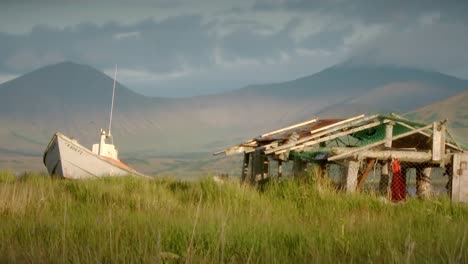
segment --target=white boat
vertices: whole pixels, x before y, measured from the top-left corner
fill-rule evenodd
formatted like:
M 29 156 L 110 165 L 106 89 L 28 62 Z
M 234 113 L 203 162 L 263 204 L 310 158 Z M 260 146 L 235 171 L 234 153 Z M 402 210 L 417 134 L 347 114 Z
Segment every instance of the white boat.
M 118 159 L 118 152 L 112 142 L 110 144 L 106 143 L 106 139 L 112 139 L 111 130 L 114 101 L 117 67 L 116 68 L 114 78 L 113 90 L 108 133 L 101 128 L 100 142 L 93 145 L 91 151 L 77 142 L 77 140 L 72 139 L 58 132 L 54 134 L 45 151 L 43 157 L 43 161 L 50 175 L 64 178 L 75 179 L 81 179 L 108 176 L 119 176 L 132 175 L 145 176 L 126 165 Z
M 107 144 L 106 140 L 109 136 L 103 129 L 101 132 L 101 139 L 99 143 L 92 146 L 92 150 L 90 150 L 80 144 L 75 140 L 68 137 L 60 133 L 55 134 L 44 152 L 43 161 L 50 175 L 64 178 L 75 179 L 82 179 L 109 176 L 119 176 L 132 175 L 145 176 L 122 162 L 118 158 L 118 153 L 113 144 Z

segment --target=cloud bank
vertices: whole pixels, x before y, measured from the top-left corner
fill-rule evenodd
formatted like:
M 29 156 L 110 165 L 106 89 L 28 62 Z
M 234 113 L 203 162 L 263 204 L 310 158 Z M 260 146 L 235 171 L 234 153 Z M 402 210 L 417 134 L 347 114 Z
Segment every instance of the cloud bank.
M 468 4 L 463 1 L 399 1 L 367 0 L 347 1 L 343 0 L 321 1 L 293 0 L 252 0 L 238 1 L 234 4 L 217 1 L 189 1 L 185 0 L 169 1 L 124 0 L 95 2 L 91 1 L 34 1 L 19 0 L 0 2 L 0 76 L 16 76 L 45 65 L 66 60 L 87 64 L 107 72 L 112 72 L 113 65 L 118 64 L 120 69 L 119 79 L 130 87 L 149 95 L 170 96 L 188 96 L 220 92 L 241 87 L 249 84 L 287 80 L 310 74 L 337 63 L 351 59 L 356 63 L 388 64 L 432 69 L 468 78 L 468 54 L 465 50 L 468 45 L 468 37 L 466 33 Z

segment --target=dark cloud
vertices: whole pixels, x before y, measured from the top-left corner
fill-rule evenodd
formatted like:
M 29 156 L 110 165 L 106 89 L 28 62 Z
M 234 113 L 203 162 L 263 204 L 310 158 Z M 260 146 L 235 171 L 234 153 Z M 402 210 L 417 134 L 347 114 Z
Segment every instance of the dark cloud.
M 285 11 L 306 12 L 314 11 L 337 15 L 349 18 L 356 18 L 368 23 L 398 23 L 404 21 L 412 21 L 416 17 L 429 12 L 436 12 L 440 13 L 442 19 L 451 21 L 455 20 L 464 21 L 468 21 L 466 14 L 468 11 L 468 1 L 464 0 L 395 0 L 391 1 L 385 0 L 288 0 L 257 0 L 253 6 L 254 10 L 263 11 L 281 10 Z
M 361 46 L 352 52 L 353 62 L 361 64 L 388 64 L 423 68 L 445 72 L 455 71 L 468 65 L 468 54 L 462 51 L 468 47 L 468 36 L 466 33 L 466 26 L 462 24 L 455 24 L 437 23 L 428 25 L 413 25 L 401 31 L 392 31 Z
M 293 19 L 281 30 L 272 34 L 260 34 L 246 28 L 235 31 L 223 38 L 221 45 L 224 55 L 229 59 L 254 59 L 265 60 L 273 58 L 278 59 L 280 58 L 282 54 L 289 54 L 295 51 L 295 45 L 290 32 L 296 27 L 299 22 L 297 19 Z
M 168 72 L 180 70 L 181 66 L 194 67 L 200 67 L 211 63 L 213 46 L 215 42 L 214 37 L 210 35 L 209 30 L 203 23 L 200 16 L 180 16 L 157 22 L 153 20 L 146 20 L 136 24 L 127 26 L 114 23 L 108 23 L 101 26 L 85 23 L 72 27 L 61 29 L 44 26 L 35 26 L 30 33 L 20 35 L 0 33 L 0 41 L 2 45 L 0 52 L 0 61 L 2 70 L 10 72 L 30 70 L 42 64 L 50 63 L 54 60 L 71 60 L 89 64 L 103 68 L 119 62 L 131 68 L 144 68 L 159 72 Z
M 351 57 L 353 62 L 391 64 L 429 68 L 445 72 L 463 73 L 468 67 L 468 59 L 466 51 L 468 40 L 466 36 L 468 1 L 416 0 L 412 1 L 356 0 L 244 0 L 233 3 L 211 0 L 167 0 L 153 1 L 147 0 L 85 1 L 33 0 L 0 1 L 0 76 L 20 74 L 51 63 L 68 60 L 91 65 L 102 70 L 112 69 L 114 64 L 126 69 L 127 75 L 135 80 L 135 84 L 149 91 L 154 84 L 161 84 L 171 88 L 166 90 L 167 94 L 178 94 L 171 90 L 180 89 L 182 94 L 193 87 L 212 85 L 206 92 L 238 87 L 251 83 L 272 81 L 272 76 L 286 80 L 305 75 Z
M 201 16 L 195 15 L 183 15 L 158 21 L 147 19 L 133 25 L 123 25 L 115 22 L 107 23 L 101 26 L 89 23 L 82 23 L 74 27 L 56 28 L 48 26 L 35 26 L 29 33 L 21 34 L 0 33 L 0 41 L 2 45 L 0 52 L 0 71 L 7 72 L 21 72 L 28 71 L 43 65 L 63 60 L 69 60 L 92 65 L 99 68 L 111 68 L 115 63 L 124 64 L 126 68 L 138 69 L 162 74 L 191 69 L 208 68 L 216 63 L 214 56 L 216 48 L 223 57 L 223 61 L 234 61 L 240 59 L 245 59 L 262 61 L 278 59 L 283 54 L 294 53 L 295 46 L 291 33 L 300 21 L 294 18 L 279 31 L 267 34 L 255 31 L 272 30 L 272 28 L 250 20 L 235 19 L 223 21 L 218 25 L 216 21 L 204 22 Z M 216 32 L 219 26 L 235 29 L 229 33 L 219 37 Z
M 353 31 L 351 26 L 340 29 L 333 29 L 325 31 L 319 32 L 320 33 L 310 35 L 300 41 L 300 46 L 307 49 L 313 50 L 317 49 L 330 51 L 334 51 L 344 45 L 345 37 L 352 33 Z

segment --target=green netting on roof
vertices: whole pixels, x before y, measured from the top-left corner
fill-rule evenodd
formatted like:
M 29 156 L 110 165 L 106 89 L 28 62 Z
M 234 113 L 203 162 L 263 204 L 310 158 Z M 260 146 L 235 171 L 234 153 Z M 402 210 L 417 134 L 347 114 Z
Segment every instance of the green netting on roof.
M 357 138 L 359 141 L 357 146 L 364 146 L 383 140 L 385 137 L 386 124 L 383 124 L 378 126 L 361 131 L 352 134 L 352 137 Z M 397 136 L 406 132 L 410 131 L 410 129 L 406 127 L 399 124 L 395 124 L 393 127 L 393 137 Z
M 328 158 L 332 153 L 330 150 L 326 149 L 316 149 L 318 150 L 302 152 L 291 151 L 290 154 L 289 159 L 293 159 L 298 158 L 302 160 L 311 161 L 320 161 L 327 160 Z

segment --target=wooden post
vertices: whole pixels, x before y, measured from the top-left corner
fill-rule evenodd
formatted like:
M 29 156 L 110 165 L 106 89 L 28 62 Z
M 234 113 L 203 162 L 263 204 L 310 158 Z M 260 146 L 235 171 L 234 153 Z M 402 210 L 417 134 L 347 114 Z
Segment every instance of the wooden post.
M 379 189 L 381 194 L 386 195 L 388 194 L 389 178 L 389 172 L 390 162 L 385 160 L 382 166 L 381 175 L 379 185 Z M 388 123 L 387 125 L 386 123 L 385 136 L 385 141 L 384 145 L 386 149 L 390 148 L 392 147 L 393 127 L 394 123 Z
M 249 162 L 250 158 L 250 153 L 244 153 L 244 157 L 242 166 L 241 183 L 245 183 L 247 177 L 248 171 Z
M 264 153 L 260 150 L 256 150 L 256 151 L 251 154 L 253 154 L 252 159 L 252 168 L 251 183 L 254 184 L 258 181 L 265 178 L 268 174 L 268 159 Z
M 345 188 L 346 192 L 355 192 L 357 186 L 357 182 L 359 167 L 359 162 L 355 161 L 348 161 L 347 168 L 347 173 L 344 180 L 343 184 Z
M 434 122 L 433 125 L 433 137 L 432 156 L 432 160 L 435 161 L 439 161 L 444 160 L 445 150 L 445 126 L 446 125 L 441 122 Z
M 418 167 L 417 171 L 416 180 L 416 193 L 418 197 L 422 199 L 426 199 L 430 197 L 431 195 L 432 190 L 431 185 L 431 178 L 432 168 L 428 167 L 423 169 Z
M 453 165 L 452 172 L 452 179 L 450 183 L 450 189 L 452 202 L 453 201 L 468 203 L 468 153 L 460 153 L 454 155 L 453 160 L 452 167 Z
M 282 160 L 278 160 L 278 178 L 281 178 L 282 176 Z
M 267 156 L 263 154 L 262 156 L 263 162 L 262 175 L 262 179 L 265 179 L 269 177 L 269 160 L 268 156 Z
M 255 182 L 255 171 L 254 171 L 256 156 L 254 151 L 253 153 L 249 154 L 251 155 L 250 168 L 250 184 L 252 184 L 252 186 Z

